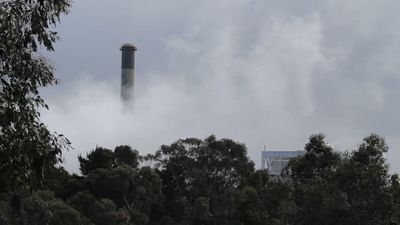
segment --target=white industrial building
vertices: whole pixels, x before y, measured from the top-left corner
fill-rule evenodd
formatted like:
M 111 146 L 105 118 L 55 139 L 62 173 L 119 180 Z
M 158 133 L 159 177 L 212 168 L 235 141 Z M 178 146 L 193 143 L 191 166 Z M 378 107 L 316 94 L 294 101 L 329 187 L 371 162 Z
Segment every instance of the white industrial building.
M 300 150 L 298 151 L 262 151 L 262 169 L 264 169 L 268 171 L 269 175 L 275 176 L 279 176 L 285 168 L 287 165 L 290 159 L 293 158 L 304 155 L 306 151 Z

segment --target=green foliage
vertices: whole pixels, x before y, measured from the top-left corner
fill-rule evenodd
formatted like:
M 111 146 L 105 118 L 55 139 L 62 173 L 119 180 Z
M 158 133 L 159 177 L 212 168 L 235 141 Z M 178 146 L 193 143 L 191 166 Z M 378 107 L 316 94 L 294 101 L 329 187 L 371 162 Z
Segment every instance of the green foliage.
M 374 134 L 364 138 L 364 142 L 359 146 L 358 150 L 347 155 L 338 171 L 338 185 L 340 189 L 344 190 L 347 196 L 347 200 L 350 207 L 345 213 L 342 218 L 343 224 L 389 224 L 394 219 L 393 215 L 397 209 L 393 206 L 390 177 L 388 174 L 388 167 L 384 155 L 388 149 L 384 139 Z
M 129 220 L 128 212 L 122 209 L 118 210 L 116 206 L 112 200 L 108 199 L 101 199 L 97 200 L 96 197 L 87 191 L 83 191 L 85 192 L 80 192 L 71 197 L 67 203 L 77 210 L 83 215 L 85 216 L 85 222 L 89 224 L 103 225 L 107 225 L 111 224 L 120 225 L 128 224 L 128 218 Z
M 139 162 L 139 155 L 138 151 L 133 149 L 129 146 L 123 145 L 125 146 L 117 146 L 114 151 L 115 163 L 118 166 L 127 165 L 132 167 L 135 168 L 138 166 Z
M 290 161 L 289 167 L 291 177 L 298 181 L 307 182 L 308 179 L 312 179 L 315 177 L 321 177 L 325 178 L 331 174 L 335 169 L 338 165 L 340 161 L 340 157 L 338 153 L 333 152 L 333 149 L 328 145 L 324 142 L 325 136 L 322 134 L 318 134 L 310 136 L 310 141 L 305 145 L 306 154 L 302 157 Z
M 21 210 L 16 217 L 14 210 L 10 204 L 13 200 L 12 198 L 4 199 L 0 203 L 0 220 L 1 224 L 22 224 L 39 225 L 43 224 L 54 225 L 76 225 L 85 224 L 82 219 L 78 211 L 69 206 L 61 200 L 54 197 L 53 192 L 43 191 L 39 191 L 26 196 L 21 199 Z
M 226 139 L 217 140 L 213 135 L 203 140 L 191 138 L 180 140 L 168 146 L 162 146 L 160 151 L 156 153 L 162 167 L 160 172 L 164 185 L 163 192 L 167 198 L 167 207 L 168 215 L 178 223 L 199 224 L 232 224 L 235 219 L 238 223 L 237 207 L 235 203 L 235 194 L 238 188 L 247 184 L 248 179 L 254 170 L 254 164 L 248 159 L 246 147 L 242 144 Z
M 61 195 L 68 199 L 69 203 L 75 207 L 95 224 L 101 224 L 105 221 L 110 221 L 103 224 L 142 224 L 156 223 L 164 216 L 163 207 L 164 198 L 161 192 L 162 188 L 162 182 L 158 174 L 152 169 L 148 167 L 137 168 L 140 156 L 137 151 L 128 146 L 119 146 L 113 151 L 99 147 L 89 153 L 86 158 L 80 157 L 81 169 L 84 174 L 84 177 L 72 177 L 66 185 L 66 191 Z M 110 215 L 109 219 L 103 218 L 98 220 L 94 216 L 99 213 L 90 211 L 101 203 L 104 207 L 106 199 L 111 205 L 111 203 L 115 206 Z M 165 216 L 163 219 L 168 220 Z
M 43 183 L 49 191 L 29 193 L 21 192 L 14 194 L 0 194 L 0 224 L 31 224 L 73 224 L 96 225 L 110 224 L 125 225 L 220 225 L 278 225 L 339 224 L 345 225 L 362 224 L 373 224 L 384 225 L 399 224 L 400 212 L 400 180 L 397 175 L 390 176 L 384 156 L 388 148 L 383 138 L 373 134 L 365 138 L 357 150 L 343 154 L 336 153 L 325 141 L 325 137 L 321 134 L 311 136 L 305 147 L 306 153 L 302 156 L 289 161 L 286 175 L 278 179 L 269 176 L 267 171 L 260 170 L 254 171 L 254 164 L 248 159 L 245 145 L 226 139 L 217 139 L 211 136 L 203 140 L 191 138 L 176 141 L 170 145 L 165 145 L 154 155 L 140 156 L 137 151 L 128 146 L 119 146 L 113 151 L 99 147 L 88 153 L 86 157 L 79 157 L 84 175 L 71 175 L 62 168 L 48 167 Z M 138 166 L 142 158 L 155 160 L 159 167 L 154 168 Z
M 39 94 L 39 88 L 56 83 L 53 73 L 53 68 L 37 53 L 39 48 L 44 48 L 48 50 L 53 50 L 53 45 L 57 36 L 53 29 L 59 21 L 61 15 L 67 12 L 70 4 L 70 0 L 53 0 L 43 1 L 33 0 L 29 1 L 13 0 L 7 0 L 0 3 L 0 60 L 0 186 L 0 191 L 14 191 L 24 187 L 34 188 L 39 186 L 48 168 L 61 160 L 61 149 L 69 144 L 68 140 L 63 137 L 49 132 L 46 126 L 39 121 L 40 114 L 38 110 L 42 107 L 48 108 Z
M 310 141 L 305 145 L 306 155 L 290 161 L 288 167 L 289 175 L 293 181 L 293 191 L 290 193 L 295 206 L 293 210 L 290 214 L 294 214 L 294 217 L 288 218 L 291 223 L 298 224 L 324 224 L 332 220 L 334 221 L 341 216 L 342 210 L 348 205 L 345 198 L 346 194 L 336 187 L 336 171 L 340 161 L 340 156 L 324 141 L 325 135 L 319 134 L 310 136 Z
M 102 169 L 121 167 L 128 166 L 136 169 L 139 164 L 140 157 L 138 151 L 133 149 L 129 146 L 117 146 L 114 151 L 105 148 L 97 147 L 86 155 L 86 157 L 79 156 L 78 158 L 80 163 L 80 169 L 82 174 L 86 175 L 90 173 L 90 172 L 94 170 L 104 168 Z
M 246 186 L 239 192 L 237 199 L 239 207 L 240 217 L 240 221 L 247 225 L 263 225 L 272 224 L 269 217 L 267 208 L 260 198 L 259 194 L 256 189 L 252 187 Z
M 281 218 L 289 224 L 342 224 L 346 225 L 359 224 L 397 224 L 399 213 L 398 202 L 395 197 L 400 193 L 396 189 L 396 176 L 390 178 L 384 156 L 388 149 L 384 139 L 373 134 L 364 139 L 358 150 L 345 154 L 341 158 L 324 142 L 322 134 L 311 136 L 310 141 L 306 146 L 307 153 L 303 156 L 291 161 L 289 167 L 292 190 L 290 194 L 295 207 L 290 212 L 291 217 Z
M 111 150 L 99 147 L 96 147 L 94 150 L 87 154 L 85 158 L 80 155 L 78 158 L 79 159 L 81 172 L 85 175 L 92 171 L 96 169 L 105 168 L 109 168 L 113 167 L 114 159 L 114 154 Z

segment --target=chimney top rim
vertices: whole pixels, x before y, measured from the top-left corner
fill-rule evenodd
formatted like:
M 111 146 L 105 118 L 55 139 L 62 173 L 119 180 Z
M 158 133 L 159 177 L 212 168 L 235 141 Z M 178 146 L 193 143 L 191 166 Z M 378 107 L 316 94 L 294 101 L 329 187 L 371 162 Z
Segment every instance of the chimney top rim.
M 126 43 L 121 46 L 121 50 L 128 49 L 133 49 L 135 52 L 137 49 L 133 44 L 129 43 Z

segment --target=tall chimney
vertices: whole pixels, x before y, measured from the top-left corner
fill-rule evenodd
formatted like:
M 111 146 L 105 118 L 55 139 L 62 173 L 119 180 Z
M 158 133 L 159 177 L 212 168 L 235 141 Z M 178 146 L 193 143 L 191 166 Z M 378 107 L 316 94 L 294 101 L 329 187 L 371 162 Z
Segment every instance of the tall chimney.
M 121 97 L 123 101 L 128 102 L 132 100 L 133 99 L 134 79 L 134 54 L 137 49 L 134 45 L 127 43 L 123 44 L 120 50 L 122 51 L 121 72 Z

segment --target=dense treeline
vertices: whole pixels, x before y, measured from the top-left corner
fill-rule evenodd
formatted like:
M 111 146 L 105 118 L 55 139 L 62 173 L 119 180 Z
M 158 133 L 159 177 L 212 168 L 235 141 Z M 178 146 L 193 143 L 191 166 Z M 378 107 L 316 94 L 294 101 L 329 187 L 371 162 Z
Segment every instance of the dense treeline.
M 339 155 L 324 141 L 323 135 L 313 135 L 305 146 L 306 154 L 291 161 L 279 179 L 269 176 L 267 171 L 255 170 L 254 164 L 247 156 L 247 150 L 243 144 L 227 139 L 216 139 L 213 135 L 203 140 L 193 138 L 183 139 L 162 147 L 155 154 L 143 156 L 129 146 L 119 146 L 112 150 L 98 147 L 87 154 L 79 157 L 81 175 L 71 174 L 58 165 L 62 160 L 62 151 L 69 146 L 69 141 L 61 135 L 50 132 L 40 120 L 39 108 L 49 108 L 39 94 L 40 88 L 57 83 L 52 68 L 39 53 L 38 49 L 52 51 L 58 34 L 53 30 L 62 15 L 68 12 L 71 0 L 0 0 L 0 224 L 25 225 L 145 225 L 234 225 L 238 224 L 255 225 L 298 225 L 339 224 L 343 225 L 366 224 L 400 224 L 400 183 L 397 175 L 389 175 L 384 155 L 388 148 L 381 137 L 374 135 L 365 138 L 357 150 Z
M 388 148 L 383 139 L 374 134 L 365 138 L 357 150 L 341 154 L 336 153 L 324 140 L 324 135 L 312 135 L 305 147 L 306 154 L 290 161 L 288 167 L 279 178 L 269 176 L 267 171 L 255 170 L 254 164 L 247 156 L 246 147 L 242 144 L 229 139 L 216 139 L 213 135 L 203 140 L 191 138 L 176 141 L 170 145 L 164 145 L 153 155 L 142 156 L 129 146 L 118 146 L 114 150 L 98 147 L 79 159 L 82 175 L 70 174 L 61 167 L 55 166 L 49 169 L 42 185 L 30 190 L 21 190 L 14 196 L 4 193 L 0 199 L 0 224 L 47 224 L 86 224 L 107 225 L 111 224 L 160 225 L 176 224 L 195 225 L 252 224 L 256 225 L 301 224 L 400 224 L 400 183 L 397 175 L 389 176 L 384 154 Z M 19 211 L 15 213 L 15 196 L 19 196 Z

